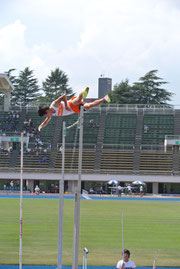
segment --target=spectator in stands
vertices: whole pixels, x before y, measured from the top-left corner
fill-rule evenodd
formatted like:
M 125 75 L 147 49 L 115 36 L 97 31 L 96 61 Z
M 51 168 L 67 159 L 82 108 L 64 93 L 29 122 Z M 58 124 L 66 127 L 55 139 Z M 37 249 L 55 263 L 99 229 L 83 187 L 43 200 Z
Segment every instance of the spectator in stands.
M 136 266 L 133 261 L 129 259 L 130 257 L 130 251 L 128 249 L 124 249 L 123 254 L 123 259 L 119 261 L 118 262 L 116 268 L 119 269 L 134 269 Z
M 123 189 L 119 184 L 118 186 L 118 197 L 121 197 L 121 194 Z
M 40 194 L 40 189 L 38 185 L 36 185 L 35 190 L 35 194 L 38 195 Z
M 24 121 L 24 125 L 28 125 L 28 120 L 26 118 Z
M 143 186 L 141 184 L 140 189 L 140 196 L 143 197 Z
M 42 159 L 42 163 L 47 163 L 47 158 L 45 154 Z
M 89 128 L 92 128 L 94 123 L 94 120 L 91 119 L 89 122 Z
M 130 185 L 128 185 L 127 188 L 128 194 L 131 195 L 132 193 L 132 189 Z
M 27 153 L 31 153 L 31 148 L 27 148 L 26 151 Z
M 85 91 L 81 92 L 78 97 L 72 97 L 68 102 L 65 94 L 64 94 L 54 101 L 52 103 L 50 106 L 39 106 L 38 114 L 42 117 L 42 116 L 46 116 L 46 119 L 39 125 L 38 130 L 39 131 L 48 124 L 52 117 L 53 116 L 66 116 L 74 113 L 79 114 L 80 112 L 80 107 L 83 106 L 85 111 L 97 106 L 104 102 L 109 103 L 110 99 L 108 95 L 107 95 L 103 98 L 93 101 L 95 102 L 87 103 L 83 104 L 85 103 L 81 99 L 86 98 L 89 90 L 89 88 L 86 88 Z
M 58 193 L 59 192 L 59 188 L 57 184 L 55 187 L 55 193 Z
M 89 194 L 94 194 L 95 192 L 93 188 L 90 188 L 89 190 Z
M 144 125 L 144 131 L 146 134 L 149 128 L 147 125 Z
M 97 127 L 96 124 L 92 118 L 89 122 L 89 128 L 96 128 Z
M 14 150 L 13 149 L 12 146 L 9 146 L 7 150 L 9 154 L 10 153 Z
M 100 189 L 100 195 L 103 195 L 105 192 L 103 188 L 103 186 L 101 186 Z
M 14 190 L 14 182 L 12 180 L 10 183 L 10 191 L 13 192 Z

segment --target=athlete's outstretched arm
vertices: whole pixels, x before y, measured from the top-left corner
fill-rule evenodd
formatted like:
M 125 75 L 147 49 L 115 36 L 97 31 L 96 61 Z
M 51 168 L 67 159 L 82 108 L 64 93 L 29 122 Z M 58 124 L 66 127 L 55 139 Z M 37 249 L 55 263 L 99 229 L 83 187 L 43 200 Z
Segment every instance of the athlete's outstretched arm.
M 46 119 L 39 125 L 38 130 L 40 133 L 40 130 L 46 126 L 49 122 L 51 119 L 51 117 L 46 117 Z

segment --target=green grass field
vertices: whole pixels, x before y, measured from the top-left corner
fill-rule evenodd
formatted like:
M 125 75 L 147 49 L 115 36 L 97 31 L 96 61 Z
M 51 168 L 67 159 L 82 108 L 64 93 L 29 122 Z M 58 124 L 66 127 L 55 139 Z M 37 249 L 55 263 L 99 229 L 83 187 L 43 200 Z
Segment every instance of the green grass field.
M 131 250 L 131 258 L 137 266 L 151 266 L 155 257 L 157 257 L 157 266 L 180 266 L 180 202 L 152 201 L 123 201 L 81 200 L 80 241 L 80 255 L 79 264 L 82 264 L 82 254 L 84 246 L 89 249 L 88 260 L 88 265 L 107 266 L 115 266 L 117 262 L 121 257 L 122 236 L 121 227 L 121 212 L 123 212 L 124 218 L 124 247 Z M 34 199 L 23 199 L 23 264 L 42 264 L 53 265 L 57 264 L 58 228 L 58 200 Z M 19 199 L 0 199 L 0 264 L 18 264 L 19 260 Z M 63 265 L 72 265 L 73 222 L 74 206 L 74 201 L 70 200 L 64 200 L 64 224 L 63 247 Z

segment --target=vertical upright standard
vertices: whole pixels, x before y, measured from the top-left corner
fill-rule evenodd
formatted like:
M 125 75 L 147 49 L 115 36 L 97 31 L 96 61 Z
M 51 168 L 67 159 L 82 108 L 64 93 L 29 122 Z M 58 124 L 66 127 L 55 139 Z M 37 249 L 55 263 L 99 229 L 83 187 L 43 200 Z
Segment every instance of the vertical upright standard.
M 23 136 L 24 136 L 22 132 L 21 134 L 21 156 L 20 173 L 20 236 L 19 253 L 19 269 L 22 269 L 22 210 L 23 194 Z
M 87 248 L 84 248 L 83 253 L 83 269 L 87 269 L 87 256 L 89 252 Z
M 73 258 L 72 269 L 78 269 L 78 265 L 79 247 L 79 239 L 80 221 L 80 207 L 81 189 L 81 178 L 82 164 L 82 160 L 83 142 L 83 116 L 84 118 L 83 111 L 83 106 L 81 106 L 80 117 L 80 123 L 79 129 L 80 127 L 79 140 L 79 152 L 78 171 L 78 182 L 77 187 L 75 192 L 74 211 L 74 227 L 73 246 Z
M 63 120 L 63 125 L 62 142 L 62 176 L 60 180 L 59 181 L 59 218 L 58 235 L 58 264 L 57 269 L 62 269 L 62 253 L 63 235 L 63 215 L 64 197 L 64 171 L 65 153 L 65 145 L 66 127 L 65 123 Z
M 123 212 L 122 215 L 122 258 L 124 262 L 124 237 L 123 224 Z

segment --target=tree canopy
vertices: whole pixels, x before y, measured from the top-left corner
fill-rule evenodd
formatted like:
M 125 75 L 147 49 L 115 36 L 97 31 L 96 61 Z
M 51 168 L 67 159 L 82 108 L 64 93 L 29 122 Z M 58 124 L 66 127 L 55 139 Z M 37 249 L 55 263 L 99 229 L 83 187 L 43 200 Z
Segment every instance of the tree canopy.
M 68 86 L 68 82 L 69 80 L 67 74 L 58 68 L 57 68 L 53 71 L 51 71 L 50 75 L 47 77 L 45 81 L 43 81 L 42 86 L 43 84 L 42 89 L 45 95 L 46 96 L 41 96 L 39 99 L 40 102 L 45 103 L 49 103 L 56 99 L 60 96 L 64 94 L 66 94 L 68 99 L 72 97 L 74 95 L 72 89 Z
M 163 81 L 163 79 L 157 76 L 157 74 L 158 70 L 151 70 L 142 77 L 139 80 L 139 82 L 135 82 L 133 86 L 134 98 L 135 96 L 136 103 L 141 104 L 167 104 L 167 101 L 171 101 L 171 96 L 174 94 L 168 91 L 165 89 L 161 87 L 169 82 Z
M 157 74 L 158 70 L 151 70 L 142 77 L 140 77 L 138 82 L 134 82 L 132 86 L 129 85 L 129 83 L 128 79 L 127 79 L 119 84 L 116 84 L 112 92 L 110 92 L 110 98 L 112 99 L 112 103 L 131 104 L 167 104 L 168 101 L 171 101 L 171 98 L 173 94 L 172 92 L 169 92 L 165 89 L 162 86 L 168 83 L 161 78 L 157 76 Z
M 132 88 L 129 84 L 129 80 L 127 79 L 123 81 L 123 79 L 118 85 L 118 83 L 114 85 L 114 87 L 113 91 L 109 93 L 110 99 L 111 99 L 111 103 L 130 104 L 134 103 L 133 102 Z
M 29 69 L 29 67 L 27 67 L 22 71 L 20 71 L 19 76 L 15 79 L 14 80 L 14 90 L 12 93 L 11 105 L 19 105 L 26 106 L 27 104 L 31 104 L 39 97 L 39 93 L 40 87 L 39 87 L 37 78 L 34 77 L 34 71 Z
M 12 93 L 11 105 L 18 105 L 37 104 L 39 103 L 48 104 L 63 94 L 66 94 L 69 100 L 74 94 L 71 87 L 68 86 L 69 79 L 66 73 L 59 68 L 52 70 L 45 80 L 42 83 L 42 87 L 39 87 L 37 77 L 36 79 L 34 75 L 34 71 L 27 67 L 22 71 L 21 70 L 18 77 L 11 74 L 16 70 L 11 68 L 9 71 L 5 72 L 14 86 L 14 90 Z M 174 93 L 167 91 L 164 87 L 168 82 L 157 76 L 158 70 L 151 70 L 143 76 L 139 78 L 138 82 L 134 82 L 131 87 L 128 79 L 123 80 L 119 83 L 115 84 L 112 91 L 109 93 L 112 103 L 123 104 L 166 104 L 170 101 Z M 0 104 L 3 104 L 3 99 L 4 93 L 0 93 Z

